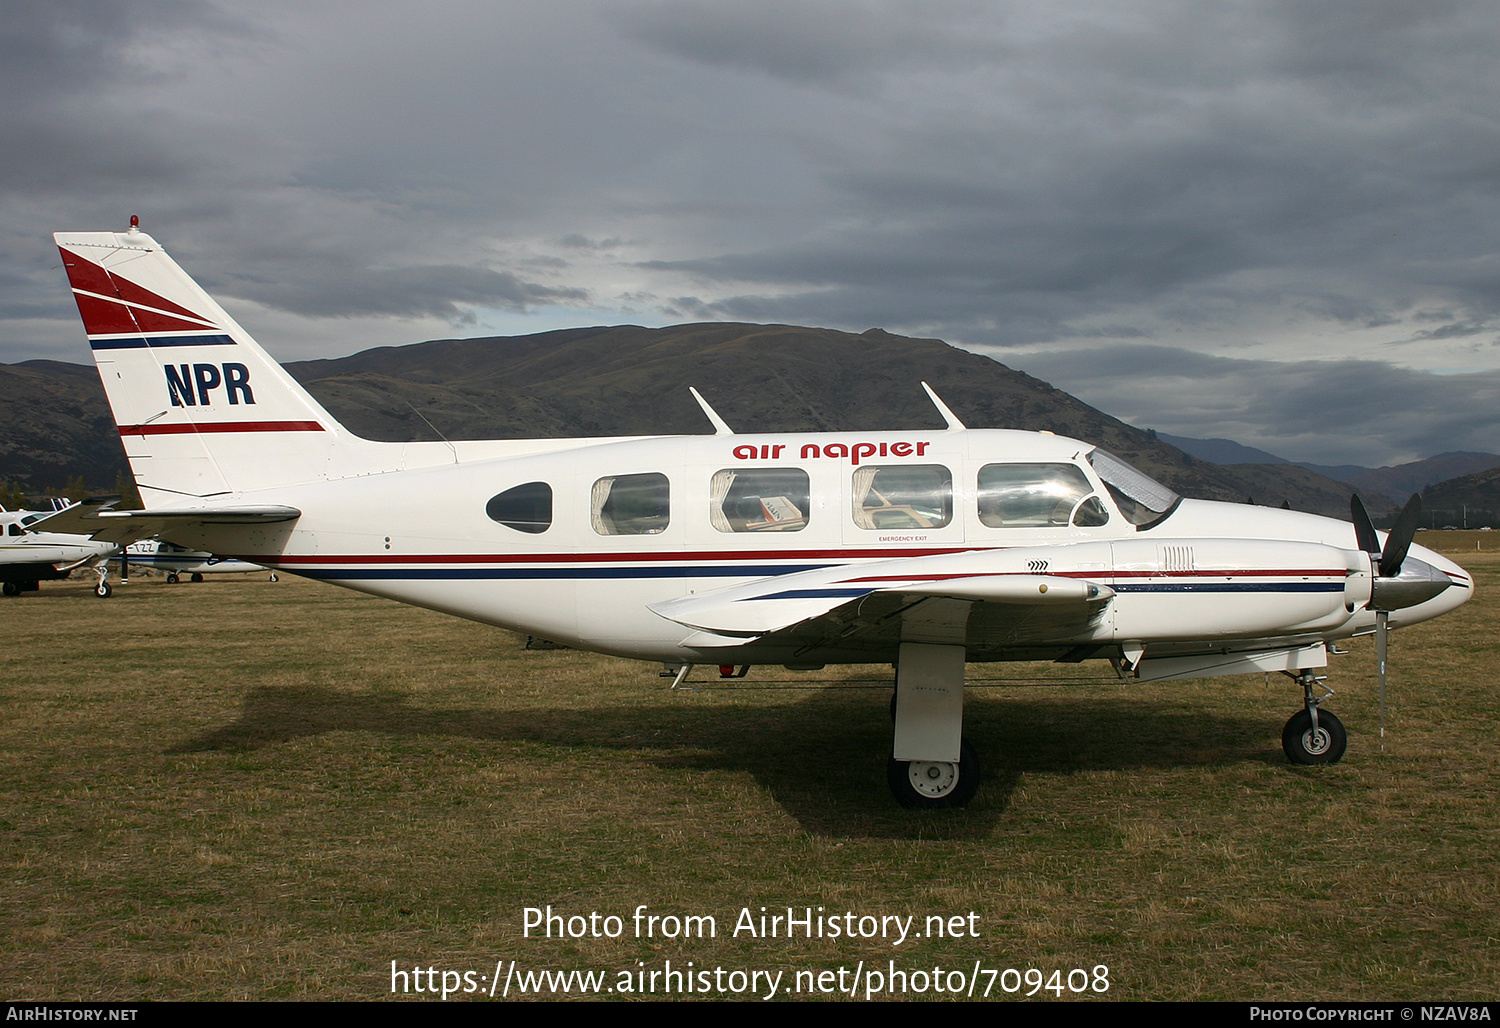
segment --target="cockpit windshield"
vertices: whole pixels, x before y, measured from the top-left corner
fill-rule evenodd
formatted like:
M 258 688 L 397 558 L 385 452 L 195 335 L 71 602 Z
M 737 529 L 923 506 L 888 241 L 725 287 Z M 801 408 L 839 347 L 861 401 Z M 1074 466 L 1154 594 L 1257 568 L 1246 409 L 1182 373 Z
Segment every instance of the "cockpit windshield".
M 1096 449 L 1087 454 L 1087 459 L 1106 486 L 1123 516 L 1139 529 L 1149 528 L 1163 520 L 1175 510 L 1182 497 L 1107 451 Z

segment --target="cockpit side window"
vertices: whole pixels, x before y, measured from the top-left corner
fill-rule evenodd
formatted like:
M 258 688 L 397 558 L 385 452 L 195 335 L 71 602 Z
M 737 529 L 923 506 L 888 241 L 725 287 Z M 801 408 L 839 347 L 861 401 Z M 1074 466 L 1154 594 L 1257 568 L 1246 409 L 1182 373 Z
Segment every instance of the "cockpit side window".
M 1078 466 L 1066 463 L 986 464 L 978 474 L 978 511 L 982 524 L 994 528 L 1061 527 L 1068 526 L 1095 527 L 1108 523 L 1109 511 L 1094 493 L 1093 485 Z
M 710 521 L 717 531 L 731 533 L 772 531 L 787 532 L 801 531 L 807 526 L 810 509 L 810 481 L 806 471 L 794 468 L 765 468 L 761 469 L 726 469 L 715 473 L 711 481 Z
M 853 520 L 859 528 L 871 530 L 941 529 L 952 521 L 953 491 L 952 475 L 948 468 L 940 465 L 899 465 L 882 467 L 859 467 L 853 475 Z
M 670 521 L 669 482 L 663 473 L 648 473 L 604 478 L 595 482 L 591 492 L 591 519 L 594 530 L 600 535 L 643 535 L 658 534 L 665 530 Z
M 1181 501 L 1181 497 L 1173 491 L 1107 451 L 1096 449 L 1087 454 L 1088 461 L 1105 484 L 1122 515 L 1139 529 L 1147 529 L 1166 519 Z

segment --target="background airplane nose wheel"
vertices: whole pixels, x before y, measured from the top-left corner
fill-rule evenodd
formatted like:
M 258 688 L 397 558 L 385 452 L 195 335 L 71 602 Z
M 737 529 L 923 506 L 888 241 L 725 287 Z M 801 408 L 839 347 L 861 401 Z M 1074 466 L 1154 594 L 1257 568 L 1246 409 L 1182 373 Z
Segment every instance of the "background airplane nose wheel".
M 107 598 L 112 595 L 112 588 L 107 582 L 101 581 L 95 586 L 95 595 L 101 598 Z
M 977 753 L 965 738 L 961 744 L 959 763 L 889 760 L 888 765 L 888 783 L 897 801 L 907 808 L 930 809 L 965 806 L 977 792 L 981 775 L 981 763 Z
M 1310 713 L 1305 709 L 1293 715 L 1285 725 L 1282 736 L 1283 748 L 1288 758 L 1295 764 L 1307 765 L 1336 763 L 1345 753 L 1347 742 L 1346 731 L 1340 720 L 1330 712 L 1319 709 L 1318 714 L 1318 728 L 1314 730 Z

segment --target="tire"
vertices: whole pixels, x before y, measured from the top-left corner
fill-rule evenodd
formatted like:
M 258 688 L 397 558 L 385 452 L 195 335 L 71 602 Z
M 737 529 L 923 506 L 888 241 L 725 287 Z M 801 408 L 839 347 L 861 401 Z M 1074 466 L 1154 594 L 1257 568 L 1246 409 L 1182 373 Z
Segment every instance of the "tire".
M 202 583 L 204 580 L 204 576 L 200 573 L 193 573 L 190 577 L 190 581 L 194 583 Z
M 965 738 L 961 743 L 960 760 L 957 764 L 941 762 L 898 761 L 893 759 L 888 762 L 888 784 L 898 803 L 910 809 L 941 809 L 967 805 L 975 795 L 980 784 L 982 765 L 977 752 Z
M 22 594 L 22 589 L 19 583 L 13 582 L 4 582 L 2 587 L 0 587 L 0 591 L 3 591 L 3 596 L 18 596 Z
M 112 587 L 106 582 L 101 581 L 95 588 L 95 594 L 100 598 L 109 598 L 112 594 Z
M 1345 753 L 1347 742 L 1346 730 L 1339 719 L 1329 711 L 1318 710 L 1318 731 L 1314 735 L 1311 715 L 1305 708 L 1293 715 L 1285 725 L 1282 736 L 1283 749 L 1291 763 L 1302 765 L 1332 764 L 1338 762 Z

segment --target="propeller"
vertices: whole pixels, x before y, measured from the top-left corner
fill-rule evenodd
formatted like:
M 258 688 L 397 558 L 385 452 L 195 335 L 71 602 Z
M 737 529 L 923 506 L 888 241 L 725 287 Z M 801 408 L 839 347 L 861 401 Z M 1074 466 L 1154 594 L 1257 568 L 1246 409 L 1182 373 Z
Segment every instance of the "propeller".
M 1365 507 L 1356 493 L 1351 496 L 1351 513 L 1359 548 L 1371 556 L 1372 571 L 1375 575 L 1367 608 L 1375 612 L 1379 697 L 1380 745 L 1383 752 L 1387 683 L 1388 624 L 1391 611 L 1414 605 L 1433 597 L 1452 584 L 1452 579 L 1423 561 L 1413 559 L 1411 568 L 1406 568 L 1407 556 L 1421 519 L 1421 499 L 1414 493 L 1403 509 L 1382 547 Z

